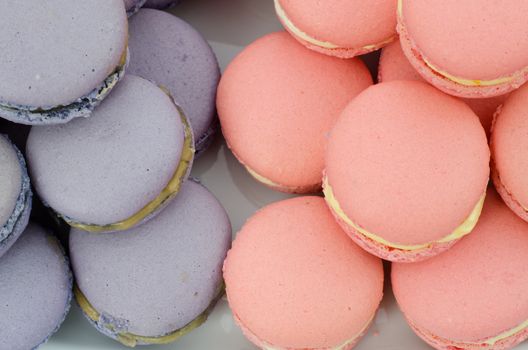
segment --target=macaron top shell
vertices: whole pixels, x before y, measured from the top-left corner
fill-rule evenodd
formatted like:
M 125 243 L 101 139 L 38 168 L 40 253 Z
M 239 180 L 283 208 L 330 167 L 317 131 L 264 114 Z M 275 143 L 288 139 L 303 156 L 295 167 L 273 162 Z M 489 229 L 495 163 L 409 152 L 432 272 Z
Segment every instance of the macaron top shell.
M 78 119 L 62 126 L 33 128 L 28 138 L 27 154 L 34 185 L 44 202 L 60 214 L 74 221 L 87 224 L 106 225 L 128 219 L 159 195 L 173 177 L 179 164 L 183 149 L 185 133 L 180 113 L 169 96 L 151 82 L 128 74 L 112 93 L 88 119 Z
M 202 186 L 188 180 L 183 186 L 180 195 L 164 209 L 157 217 L 138 227 L 127 231 L 111 234 L 95 234 L 73 229 L 70 236 L 70 247 L 72 264 L 79 288 L 94 308 L 107 319 L 124 326 L 120 331 L 150 337 L 163 336 L 184 327 L 205 311 L 219 292 L 222 281 L 222 264 L 231 242 L 231 227 L 225 211 L 213 195 Z
M 321 197 L 302 197 L 274 203 L 262 209 L 250 218 L 238 234 L 224 265 L 224 275 L 228 299 L 233 312 L 243 326 L 272 348 L 303 349 L 325 349 L 340 346 L 359 337 L 370 323 L 381 300 L 383 291 L 383 271 L 381 260 L 367 253 L 354 244 L 336 223 Z
M 24 233 L 8 252 L 0 258 L 0 301 L 0 315 L 0 349 L 21 350 L 34 349 L 44 342 L 51 334 L 55 332 L 64 319 L 69 309 L 71 297 L 72 280 L 68 264 L 64 255 L 56 240 L 48 235 L 41 227 L 30 224 Z
M 9 140 L 5 137 L 0 135 L 0 218 L 0 229 L 5 225 L 13 213 L 22 187 L 22 170 L 15 149 Z
M 482 215 L 473 233 L 465 238 L 450 250 L 432 259 L 412 264 L 392 264 L 392 282 L 394 292 L 401 309 L 408 319 L 418 328 L 450 341 L 479 342 L 500 335 L 517 327 L 528 320 L 528 276 L 525 272 L 525 268 L 528 263 L 528 224 L 519 218 L 504 205 L 495 191 L 489 190 Z
M 409 36 L 422 55 L 438 70 L 445 71 L 456 77 L 474 80 L 492 80 L 509 76 L 528 67 L 528 27 L 525 22 L 528 15 L 528 2 L 520 0 L 451 0 L 437 1 L 401 0 L 401 21 Z
M 415 245 L 431 243 L 450 235 L 468 218 L 485 192 L 489 177 L 489 151 L 485 133 L 476 116 L 467 105 L 457 99 L 447 95 L 424 83 L 408 81 L 396 81 L 376 85 L 366 90 L 347 106 L 331 133 L 327 151 L 326 168 L 327 180 L 339 204 L 349 219 L 360 227 L 392 243 L 404 245 Z
M 277 0 L 288 18 L 299 30 L 318 40 L 330 43 L 341 48 L 359 48 L 384 42 L 396 35 L 396 18 L 397 0 L 372 0 L 367 2 L 360 0 L 333 0 L 329 1 L 311 0 Z
M 323 55 L 307 50 L 285 32 L 278 32 L 267 35 L 248 46 L 228 67 L 220 82 L 217 99 L 217 106 L 223 132 L 227 142 L 239 160 L 256 173 L 272 182 L 289 187 L 312 187 L 320 183 L 324 164 L 324 151 L 327 135 L 342 110 L 351 99 L 364 89 L 372 84 L 371 76 L 364 64 L 358 59 L 344 60 Z
M 528 208 L 528 158 L 526 151 L 528 144 L 528 140 L 527 136 L 528 132 L 528 86 L 523 86 L 512 94 L 510 98 L 505 102 L 498 114 L 493 127 L 492 138 L 493 161 L 501 182 L 507 190 L 523 207 Z
M 28 0 L 26 1 L 4 1 L 0 13 L 0 46 L 4 48 L 0 52 L 0 103 L 27 108 L 50 108 L 68 105 L 87 95 L 99 86 L 118 66 L 126 49 L 127 33 L 126 15 L 123 0 L 58 0 L 52 1 Z
M 131 55 L 131 60 L 127 72 L 152 81 L 167 88 L 184 111 L 192 125 L 196 142 L 208 131 L 216 114 L 215 104 L 216 92 L 220 76 L 219 66 L 213 51 L 205 39 L 192 26 L 180 19 L 168 13 L 156 10 L 143 9 L 130 19 L 130 37 L 129 44 Z

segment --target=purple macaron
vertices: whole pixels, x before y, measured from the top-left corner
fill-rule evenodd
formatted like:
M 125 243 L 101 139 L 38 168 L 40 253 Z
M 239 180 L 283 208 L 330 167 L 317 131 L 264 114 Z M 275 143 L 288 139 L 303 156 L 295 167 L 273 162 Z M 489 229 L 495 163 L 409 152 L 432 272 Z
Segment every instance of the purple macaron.
M 6 253 L 19 237 L 25 229 L 28 223 L 32 205 L 32 194 L 25 161 L 20 151 L 11 143 L 7 137 L 0 135 L 0 257 Z
M 145 4 L 146 0 L 124 0 L 125 7 L 127 12 L 127 15 L 130 16 L 137 12 L 141 7 Z
M 165 9 L 169 7 L 177 4 L 181 2 L 181 0 L 147 0 L 145 7 L 149 8 L 158 9 Z
M 127 19 L 123 0 L 57 0 L 51 1 L 26 0 L 22 1 L 2 1 L 0 16 L 0 117 L 19 123 L 32 125 L 65 123 L 76 117 L 86 117 L 104 99 L 123 76 L 127 58 Z
M 225 210 L 213 195 L 201 185 L 188 180 L 183 186 L 180 195 L 155 218 L 140 226 L 130 230 L 113 234 L 95 234 L 73 229 L 70 235 L 70 254 L 77 286 L 75 296 L 86 316 L 97 329 L 106 335 L 128 346 L 169 343 L 184 335 L 204 322 L 217 301 L 223 293 L 222 264 L 231 243 L 231 225 Z
M 8 252 L 0 258 L 0 349 L 19 350 L 35 349 L 56 332 L 64 320 L 69 310 L 72 293 L 72 279 L 69 265 L 62 249 L 56 239 L 39 226 L 30 224 L 24 233 Z
M 184 115 L 166 92 L 147 80 L 128 74 L 111 94 L 94 112 L 90 118 L 77 119 L 63 125 L 32 128 L 27 143 L 26 152 L 31 175 L 36 191 L 45 204 L 52 208 L 55 212 L 72 226 L 94 232 L 109 232 L 126 230 L 151 218 L 175 197 L 189 173 L 194 154 L 192 131 Z
M 171 14 L 157 10 L 147 9 L 141 9 L 136 15 L 131 18 L 129 26 L 130 32 L 129 46 L 131 54 L 131 59 L 128 72 L 150 80 L 167 88 L 188 117 L 194 131 L 197 154 L 205 150 L 212 140 L 212 136 L 217 128 L 215 101 L 217 88 L 220 76 L 219 66 L 215 54 L 203 36 L 187 23 Z

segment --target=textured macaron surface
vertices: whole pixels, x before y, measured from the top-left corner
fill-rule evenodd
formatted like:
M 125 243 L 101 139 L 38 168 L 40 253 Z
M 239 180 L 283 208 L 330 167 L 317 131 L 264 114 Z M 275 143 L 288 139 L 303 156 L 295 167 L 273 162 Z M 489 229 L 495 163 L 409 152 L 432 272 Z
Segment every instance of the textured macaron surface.
M 360 0 L 333 0 L 329 1 L 311 0 L 278 0 L 287 17 L 297 28 L 311 37 L 320 41 L 328 42 L 342 48 L 359 48 L 380 43 L 387 40 L 396 35 L 396 16 L 397 0 L 372 0 L 367 2 Z
M 525 208 L 528 208 L 528 157 L 525 152 L 528 146 L 528 87 L 524 86 L 512 94 L 510 98 L 506 101 L 499 113 L 493 127 L 492 140 L 493 162 L 501 183 L 514 198 L 518 202 Z
M 455 98 L 448 96 L 424 83 L 408 81 L 396 81 L 376 85 L 364 91 L 346 107 L 331 133 L 328 145 L 326 161 L 326 174 L 336 199 L 345 214 L 353 223 L 391 243 L 406 245 L 416 245 L 434 242 L 450 235 L 467 219 L 485 192 L 489 177 L 489 150 L 485 133 L 476 116 L 467 105 Z
M 127 231 L 111 234 L 93 234 L 73 229 L 70 238 L 70 246 L 72 265 L 80 290 L 99 314 L 121 326 L 121 331 L 143 336 L 159 337 L 182 328 L 206 310 L 218 293 L 222 280 L 222 264 L 231 242 L 231 227 L 225 211 L 213 195 L 202 186 L 188 180 L 183 186 L 180 194 L 157 217 L 138 227 Z
M 25 350 L 35 348 L 46 340 L 58 327 L 62 322 L 69 307 L 71 296 L 71 275 L 65 257 L 56 240 L 45 233 L 43 229 L 38 226 L 30 224 L 24 233 L 8 252 L 0 258 L 0 319 L 0 349 Z
M 528 224 L 513 214 L 501 201 L 495 191 L 489 190 L 481 217 L 473 233 L 465 238 L 451 249 L 433 259 L 412 264 L 392 264 L 392 280 L 394 292 L 401 309 L 408 319 L 418 328 L 450 341 L 469 342 L 480 342 L 502 334 L 517 327 L 528 320 L 528 297 L 526 293 L 528 286 L 528 277 L 525 272 L 525 267 L 528 263 Z
M 192 126 L 196 141 L 207 132 L 215 116 L 216 111 L 215 106 L 216 91 L 220 75 L 218 63 L 212 49 L 204 38 L 190 25 L 184 21 L 168 13 L 150 9 L 143 9 L 130 19 L 130 36 L 129 43 L 131 59 L 127 72 L 145 78 L 165 87 L 169 90 L 178 104 L 182 107 Z
M 4 136 L 0 135 L 0 228 L 4 226 L 13 213 L 17 202 L 18 196 L 20 195 L 22 183 L 22 170 L 15 149 L 9 140 Z
M 490 80 L 510 76 L 514 73 L 528 67 L 528 27 L 525 22 L 528 15 L 528 2 L 521 0 L 452 0 L 436 1 L 402 0 L 402 23 L 415 46 L 424 57 L 437 68 L 459 78 L 479 80 Z
M 327 134 L 348 102 L 364 89 L 372 84 L 372 79 L 365 65 L 359 59 L 343 60 L 323 55 L 307 50 L 285 32 L 276 32 L 268 35 L 251 44 L 229 65 L 220 82 L 217 99 L 218 111 L 223 132 L 227 142 L 239 160 L 258 174 L 277 184 L 294 187 L 313 186 L 320 183 L 324 164 L 324 149 L 326 144 Z
M 115 69 L 119 64 L 126 48 L 127 30 L 126 16 L 123 0 L 59 0 L 51 1 L 28 0 L 24 1 L 2 1 L 2 10 L 0 14 L 0 78 L 0 103 L 18 106 L 51 108 L 72 103 L 96 89 Z
M 89 118 L 76 120 L 58 127 L 33 128 L 28 138 L 27 151 L 28 161 L 34 184 L 41 198 L 57 212 L 75 221 L 89 224 L 106 225 L 124 220 L 135 214 L 159 195 L 174 175 L 180 161 L 184 140 L 184 128 L 178 110 L 171 99 L 153 83 L 129 74 Z
M 383 281 L 383 271 L 381 260 L 367 253 L 354 244 L 336 223 L 321 197 L 301 197 L 272 204 L 262 209 L 250 218 L 238 234 L 224 265 L 224 275 L 229 303 L 236 317 L 243 326 L 271 348 L 305 349 L 332 348 L 353 340 L 361 334 L 370 323 L 382 297 Z
M 405 55 L 398 40 L 383 48 L 380 60 L 378 78 L 379 82 L 387 82 L 397 80 L 413 80 L 425 82 L 421 75 L 413 67 Z M 486 98 L 464 98 L 462 99 L 478 116 L 486 132 L 489 134 L 492 124 L 494 114 L 499 106 L 506 100 L 509 94 Z

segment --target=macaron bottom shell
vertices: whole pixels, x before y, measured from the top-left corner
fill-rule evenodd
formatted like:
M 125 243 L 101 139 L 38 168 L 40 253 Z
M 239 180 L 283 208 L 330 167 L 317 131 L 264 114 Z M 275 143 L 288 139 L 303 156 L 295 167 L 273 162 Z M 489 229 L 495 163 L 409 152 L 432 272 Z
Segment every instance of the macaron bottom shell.
M 351 220 L 342 209 L 333 192 L 326 176 L 323 181 L 323 191 L 325 196 L 325 200 L 336 220 L 347 234 L 354 240 L 354 242 L 370 253 L 388 261 L 407 263 L 416 262 L 428 259 L 449 249 L 462 238 L 470 233 L 476 225 L 482 211 L 486 194 L 484 193 L 466 220 L 451 233 L 440 240 L 417 246 L 410 246 L 396 245 L 390 242 L 387 242 L 380 237 L 363 229 Z
M 274 182 L 259 174 L 246 165 L 244 166 L 248 172 L 254 179 L 263 184 L 269 188 L 276 191 L 293 194 L 301 194 L 314 193 L 318 192 L 321 188 L 321 182 L 313 185 L 304 186 L 298 187 L 300 186 L 294 186 L 282 185 Z M 243 164 L 240 159 L 238 160 Z
M 311 36 L 300 29 L 290 20 L 278 0 L 274 0 L 276 12 L 280 21 L 284 27 L 295 39 L 308 48 L 314 51 L 324 54 L 341 58 L 351 58 L 357 56 L 366 54 L 380 49 L 389 44 L 396 39 L 395 35 L 380 42 L 357 48 L 353 48 L 339 47 L 338 45 L 325 41 L 319 40 Z
M 525 340 L 528 339 L 528 324 L 519 325 L 520 329 L 514 329 L 506 332 L 494 338 L 484 340 L 480 343 L 469 343 L 452 341 L 436 336 L 425 330 L 419 328 L 409 320 L 407 318 L 407 321 L 414 332 L 423 340 L 432 347 L 439 350 L 451 350 L 455 349 L 474 350 L 504 350 L 511 349 Z
M 235 314 L 233 316 L 236 323 L 241 329 L 245 337 L 260 348 L 264 350 L 300 350 L 300 349 L 277 347 L 270 344 L 266 344 L 263 340 L 259 339 L 253 332 L 243 325 L 242 321 Z M 367 332 L 372 323 L 372 319 L 366 326 L 362 332 L 355 337 L 347 341 L 343 344 L 336 347 L 331 348 L 309 349 L 301 349 L 304 350 L 350 350 L 355 347 L 360 340 Z
M 0 228 L 0 257 L 11 247 L 27 227 L 32 207 L 32 193 L 29 176 L 27 172 L 26 163 L 22 154 L 15 146 L 13 146 L 22 169 L 22 184 L 20 193 L 17 199 L 17 202 L 11 216 L 2 228 Z
M 111 74 L 97 87 L 87 95 L 79 98 L 74 102 L 65 106 L 57 106 L 38 108 L 30 106 L 23 106 L 15 105 L 0 101 L 0 117 L 16 123 L 30 125 L 41 125 L 62 124 L 70 121 L 75 118 L 84 117 L 88 117 L 91 113 L 109 94 L 112 90 L 124 76 L 129 57 L 128 48 L 126 48 L 119 64 Z
M 79 288 L 75 285 L 74 290 L 75 298 L 83 313 L 87 319 L 98 331 L 128 347 L 134 348 L 138 345 L 157 345 L 168 344 L 173 342 L 193 331 L 207 321 L 208 317 L 224 294 L 225 288 L 223 283 L 218 289 L 218 293 L 209 306 L 205 311 L 184 327 L 176 330 L 168 334 L 157 336 L 147 336 L 132 334 L 122 330 L 121 320 L 104 313 L 99 313 L 90 303 Z
M 503 95 L 508 93 L 518 88 L 528 80 L 528 66 L 505 77 L 498 77 L 492 80 L 480 80 L 457 77 L 446 72 L 438 68 L 426 58 L 410 36 L 403 22 L 402 13 L 403 0 L 399 0 L 398 9 L 398 24 L 397 28 L 400 38 L 402 49 L 412 65 L 420 74 L 428 82 L 448 94 L 460 97 L 471 98 L 485 98 Z
M 491 178 L 496 189 L 500 196 L 507 206 L 517 215 L 524 220 L 528 222 L 528 210 L 517 200 L 515 198 L 509 190 L 505 187 L 500 178 L 500 175 L 497 169 L 493 165 L 492 167 Z
M 183 183 L 188 177 L 191 170 L 195 152 L 194 145 L 194 136 L 190 125 L 182 109 L 175 103 L 180 113 L 182 122 L 184 126 L 185 134 L 183 149 L 179 163 L 173 176 L 167 185 L 158 196 L 139 211 L 139 212 L 125 220 L 107 225 L 94 225 L 87 223 L 82 223 L 56 213 L 59 217 L 63 219 L 71 226 L 89 232 L 103 232 L 107 233 L 126 230 L 145 222 L 149 220 L 163 210 L 178 193 Z

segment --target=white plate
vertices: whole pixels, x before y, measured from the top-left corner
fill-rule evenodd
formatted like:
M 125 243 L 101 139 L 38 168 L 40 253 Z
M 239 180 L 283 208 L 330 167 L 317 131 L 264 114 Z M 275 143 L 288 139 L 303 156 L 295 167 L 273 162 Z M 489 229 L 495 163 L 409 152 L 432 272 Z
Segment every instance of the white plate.
M 185 0 L 183 4 L 170 11 L 188 21 L 206 36 L 213 47 L 223 69 L 242 48 L 264 34 L 282 29 L 273 12 L 273 0 Z M 227 148 L 222 140 L 218 140 L 202 158 L 195 162 L 192 176 L 200 179 L 221 201 L 230 215 L 234 232 L 238 231 L 248 217 L 261 207 L 272 202 L 287 198 L 290 196 L 272 191 L 254 181 L 239 164 Z M 161 350 L 251 350 L 258 349 L 245 339 L 236 325 L 224 299 L 218 305 L 206 323 L 195 331 L 172 344 L 152 347 Z M 360 342 L 356 349 L 361 350 L 425 350 L 430 348 L 417 338 L 408 327 L 394 302 L 390 289 L 386 289 L 384 301 L 367 336 Z M 84 318 L 74 302 L 72 310 L 61 330 L 46 344 L 40 349 L 45 350 L 66 350 L 89 349 L 116 350 L 126 348 L 97 332 Z M 528 350 L 528 344 L 517 348 Z

